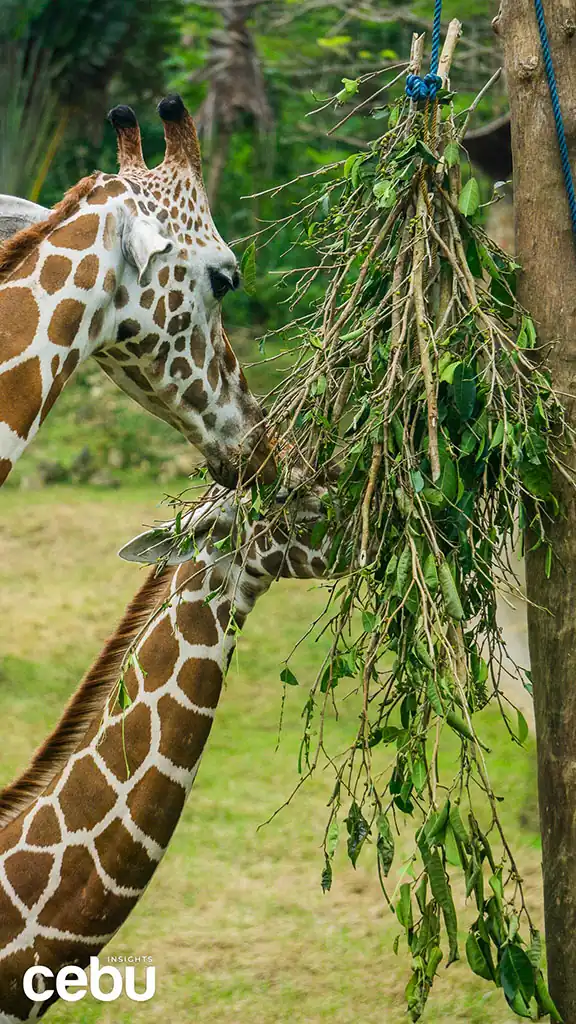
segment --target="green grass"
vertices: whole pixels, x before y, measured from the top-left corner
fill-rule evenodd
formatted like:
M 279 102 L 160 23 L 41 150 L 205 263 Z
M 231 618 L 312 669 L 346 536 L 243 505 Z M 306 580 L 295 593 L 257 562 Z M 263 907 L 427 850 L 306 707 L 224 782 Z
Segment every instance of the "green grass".
M 332 784 L 331 771 L 322 771 L 269 826 L 257 829 L 287 798 L 297 780 L 296 763 L 306 686 L 289 688 L 280 747 L 275 752 L 281 696 L 278 668 L 312 615 L 322 607 L 322 593 L 303 583 L 288 581 L 276 585 L 257 607 L 244 630 L 198 778 L 169 851 L 140 904 L 107 951 L 113 954 L 152 955 L 157 969 L 157 995 L 149 1004 L 97 1004 L 87 997 L 80 1005 L 58 1004 L 47 1018 L 55 1024 L 149 1024 L 156 1021 L 231 1024 L 332 1021 L 336 1024 L 395 1024 L 405 1019 L 402 994 L 410 972 L 402 941 L 398 958 L 391 951 L 397 924 L 384 903 L 376 877 L 373 848 L 364 849 L 355 872 L 339 848 L 332 891 L 324 896 L 320 891 L 321 843 Z M 20 768 L 56 718 L 61 707 L 111 629 L 142 577 L 140 570 L 117 559 L 115 550 L 144 524 L 163 514 L 154 504 L 157 490 L 148 485 L 111 492 L 90 488 L 53 488 L 38 492 L 3 491 L 0 508 L 0 720 L 10 726 L 2 729 L 1 784 Z M 511 746 L 500 735 L 493 715 L 486 716 L 482 736 L 495 751 L 489 758 L 493 781 L 537 918 L 540 914 L 539 848 L 536 832 L 533 751 Z M 423 1021 L 501 1024 L 513 1020 L 500 993 L 470 974 L 467 964 L 457 963 L 446 972 L 442 967 Z M 291 665 L 303 684 L 312 679 L 320 652 L 311 638 L 297 652 Z M 353 703 L 331 730 L 333 749 L 353 730 L 355 713 Z M 399 843 L 399 864 L 408 846 L 404 836 Z

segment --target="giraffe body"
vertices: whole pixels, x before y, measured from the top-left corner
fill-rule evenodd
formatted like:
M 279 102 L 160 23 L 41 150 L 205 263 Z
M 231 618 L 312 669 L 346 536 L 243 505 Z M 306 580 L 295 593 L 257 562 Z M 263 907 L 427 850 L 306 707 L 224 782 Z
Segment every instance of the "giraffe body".
M 58 728 L 47 746 L 49 763 L 42 766 L 42 754 L 32 766 L 35 783 L 26 789 L 26 775 L 0 797 L 0 869 L 0 1024 L 37 1019 L 57 997 L 35 1004 L 22 993 L 22 977 L 29 967 L 39 963 L 57 973 L 65 964 L 83 966 L 110 940 L 141 897 L 165 851 L 195 777 L 215 713 L 223 678 L 234 646 L 235 636 L 257 599 L 277 576 L 319 576 L 325 568 L 324 552 L 311 550 L 307 543 L 278 528 L 269 535 L 259 523 L 243 535 L 242 553 L 223 556 L 212 544 L 230 528 L 217 521 L 217 531 L 200 543 L 196 559 L 167 569 L 144 585 L 108 648 L 73 700 L 64 733 L 68 732 L 67 751 L 57 742 Z M 123 678 L 131 702 L 123 713 L 117 702 L 118 658 L 155 606 L 161 610 L 145 627 L 136 647 L 136 658 Z M 105 677 L 102 694 L 95 684 L 99 673 Z M 106 657 L 116 650 L 117 658 L 107 665 Z M 204 599 L 215 591 L 219 594 L 205 604 Z
M 119 139 L 120 171 L 115 175 L 96 173 L 75 186 L 44 221 L 38 221 L 38 207 L 19 204 L 13 215 L 28 217 L 29 227 L 0 245 L 0 485 L 37 432 L 76 367 L 92 354 L 116 383 L 144 407 L 179 430 L 205 455 L 216 478 L 229 485 L 235 483 L 241 461 L 251 473 L 268 460 L 268 447 L 263 435 L 262 411 L 251 393 L 222 329 L 220 302 L 225 292 L 240 284 L 236 258 L 217 232 L 211 216 L 203 184 L 199 148 L 193 123 L 178 96 L 160 103 L 167 144 L 164 162 L 150 171 L 143 162 L 138 125 L 131 108 L 117 108 L 110 114 Z

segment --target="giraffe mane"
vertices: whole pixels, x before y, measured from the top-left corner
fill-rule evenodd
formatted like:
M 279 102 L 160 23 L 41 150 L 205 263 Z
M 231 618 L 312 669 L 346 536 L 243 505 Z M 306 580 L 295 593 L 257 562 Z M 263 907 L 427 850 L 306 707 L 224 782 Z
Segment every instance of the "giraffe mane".
M 36 752 L 25 771 L 0 792 L 0 829 L 7 826 L 41 794 L 61 770 L 84 736 L 95 714 L 103 712 L 106 700 L 112 689 L 118 682 L 124 657 L 130 645 L 148 621 L 175 570 L 171 567 L 159 572 L 154 568 L 127 608 L 119 625 L 67 704 L 56 726 Z
M 54 206 L 46 219 L 21 230 L 0 245 L 0 284 L 4 283 L 9 276 L 34 248 L 65 220 L 77 211 L 81 200 L 90 193 L 100 172 L 96 171 L 82 179 L 68 190 L 61 201 Z

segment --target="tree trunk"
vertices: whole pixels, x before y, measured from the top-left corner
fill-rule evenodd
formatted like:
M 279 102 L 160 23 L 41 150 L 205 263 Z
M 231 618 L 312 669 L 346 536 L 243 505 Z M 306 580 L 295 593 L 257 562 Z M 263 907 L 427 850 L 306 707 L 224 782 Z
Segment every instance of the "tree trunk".
M 538 757 L 538 777 L 543 856 L 544 905 L 550 991 L 566 1024 L 576 1024 L 576 494 L 561 476 L 555 482 L 555 490 L 566 514 L 549 529 L 556 555 L 550 580 L 545 577 L 543 549 L 527 554 L 527 587 L 529 600 L 541 606 L 528 608 L 528 633 L 533 678 Z M 519 284 L 519 297 L 533 315 L 557 391 L 576 395 L 576 250 L 562 175 L 557 140 L 532 0 L 503 0 L 495 28 L 503 43 L 511 112 L 517 257 L 523 268 Z M 576 145 L 576 0 L 545 0 L 546 20 L 573 167 Z M 576 425 L 576 400 L 565 399 L 570 422 Z M 569 455 L 569 463 L 576 466 L 576 456 Z

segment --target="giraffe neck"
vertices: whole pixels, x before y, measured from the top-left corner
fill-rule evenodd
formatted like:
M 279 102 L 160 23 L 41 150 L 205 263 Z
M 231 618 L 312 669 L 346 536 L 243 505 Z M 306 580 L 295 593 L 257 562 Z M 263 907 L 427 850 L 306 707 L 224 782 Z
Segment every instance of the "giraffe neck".
M 118 282 L 121 278 L 122 253 L 116 239 L 117 225 L 112 214 L 102 213 L 102 206 L 89 205 L 101 195 L 93 177 L 87 180 L 91 195 L 79 199 L 72 219 L 66 220 L 39 241 L 18 264 L 0 277 L 0 485 L 5 481 L 15 463 L 33 439 L 74 370 L 95 350 L 114 322 L 114 300 Z M 113 192 L 105 196 L 106 203 L 115 202 Z
M 236 631 L 273 578 L 257 569 L 242 568 L 213 550 L 203 553 L 200 560 L 166 571 L 166 584 L 160 594 L 159 611 L 142 634 L 123 682 L 130 703 L 122 713 L 115 688 L 92 718 L 84 738 L 40 797 L 0 831 L 0 1020 L 29 1020 L 39 1010 L 22 992 L 22 978 L 28 967 L 39 963 L 56 973 L 63 965 L 84 965 L 110 940 L 140 898 L 165 851 L 194 780 L 215 713 L 224 674 L 234 646 Z M 220 593 L 205 605 L 203 600 L 217 589 Z M 42 1011 L 54 1001 L 55 996 L 42 1003 Z

